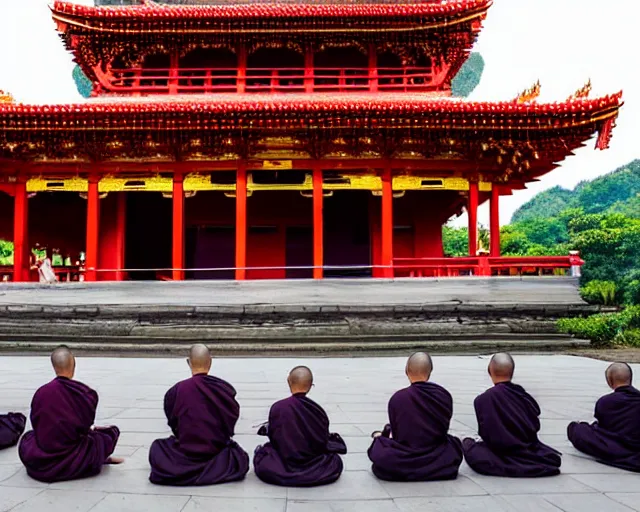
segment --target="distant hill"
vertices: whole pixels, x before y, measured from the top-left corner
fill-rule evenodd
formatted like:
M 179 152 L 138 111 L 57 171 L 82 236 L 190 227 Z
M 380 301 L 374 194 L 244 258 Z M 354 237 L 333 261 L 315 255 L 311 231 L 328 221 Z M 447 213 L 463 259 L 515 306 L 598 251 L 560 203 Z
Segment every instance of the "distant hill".
M 640 160 L 634 160 L 628 164 L 608 174 L 599 177 L 593 180 L 579 183 L 573 191 L 557 186 L 540 193 L 519 208 L 513 215 L 511 221 L 513 223 L 556 216 L 562 211 L 568 208 L 581 208 L 587 213 L 622 213 L 631 217 L 640 218 Z

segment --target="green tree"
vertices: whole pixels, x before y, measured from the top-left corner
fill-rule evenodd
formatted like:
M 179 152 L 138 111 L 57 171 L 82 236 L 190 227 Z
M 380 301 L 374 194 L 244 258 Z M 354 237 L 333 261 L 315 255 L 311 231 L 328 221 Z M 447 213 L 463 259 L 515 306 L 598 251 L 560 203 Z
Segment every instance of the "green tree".
M 93 88 L 93 84 L 78 65 L 76 65 L 72 73 L 72 75 L 78 91 L 82 97 L 86 98 L 90 98 Z
M 455 257 L 466 256 L 468 255 L 468 232 L 467 228 L 456 228 L 444 225 L 442 233 L 443 241 L 443 249 L 445 256 Z
M 452 96 L 456 97 L 465 98 L 470 95 L 480 82 L 484 70 L 485 64 L 484 60 L 481 54 L 476 52 L 472 52 L 452 81 L 451 85 L 452 91 Z

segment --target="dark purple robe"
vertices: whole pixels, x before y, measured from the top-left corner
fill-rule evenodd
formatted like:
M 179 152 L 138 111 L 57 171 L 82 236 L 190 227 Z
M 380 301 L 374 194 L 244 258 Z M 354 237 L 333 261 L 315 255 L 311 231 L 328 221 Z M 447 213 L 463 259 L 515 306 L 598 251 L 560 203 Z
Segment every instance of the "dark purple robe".
M 301 487 L 324 485 L 336 481 L 342 473 L 343 464 L 339 454 L 344 454 L 347 450 L 345 443 L 338 434 L 330 434 L 328 417 L 325 411 L 316 403 L 303 394 L 296 394 L 273 404 L 270 410 L 267 429 L 261 428 L 259 434 L 269 436 L 269 442 L 256 448 L 254 458 L 255 473 L 261 480 L 274 485 Z
M 374 439 L 368 452 L 373 472 L 379 479 L 397 481 L 427 481 L 456 479 L 463 456 L 461 441 L 448 433 L 453 410 L 453 401 L 449 392 L 437 384 L 429 382 L 418 382 L 395 393 L 389 401 L 388 410 L 390 425 L 390 432 L 386 431 L 381 436 Z
M 34 396 L 31 406 L 31 421 L 33 430 L 25 434 L 19 445 L 19 455 L 28 473 L 32 478 L 45 482 L 55 482 L 82 478 L 97 475 L 115 448 L 119 435 L 118 427 L 93 428 L 98 400 L 98 396 L 95 391 L 80 382 L 62 377 L 58 377 L 39 389 Z
M 626 470 L 640 472 L 640 391 L 631 386 L 618 387 L 614 392 L 600 398 L 596 404 L 594 415 L 597 421 L 592 424 L 573 422 L 568 426 L 568 438 L 577 449 L 596 458 L 600 462 Z
M 0 415 L 0 449 L 8 448 L 15 445 L 24 431 L 26 422 L 26 419 L 24 415 L 20 413 L 9 413 L 5 415 Z
M 479 442 L 467 438 L 463 442 L 464 455 L 470 467 L 476 472 L 487 475 L 511 477 L 538 477 L 556 475 L 560 473 L 561 454 L 554 449 L 540 442 L 537 434 L 540 428 L 539 414 L 540 409 L 535 399 L 520 386 L 509 382 L 497 384 L 476 398 L 474 402 L 480 436 L 483 440 Z
M 199 374 L 178 383 L 165 394 L 164 408 L 168 423 L 173 433 L 171 437 L 154 441 L 150 449 L 149 460 L 151 467 L 150 481 L 155 484 L 181 486 L 209 485 L 240 480 L 244 478 L 249 469 L 249 456 L 233 439 L 234 429 L 240 413 L 240 407 L 235 399 L 236 391 L 229 383 L 216 377 L 204 374 Z

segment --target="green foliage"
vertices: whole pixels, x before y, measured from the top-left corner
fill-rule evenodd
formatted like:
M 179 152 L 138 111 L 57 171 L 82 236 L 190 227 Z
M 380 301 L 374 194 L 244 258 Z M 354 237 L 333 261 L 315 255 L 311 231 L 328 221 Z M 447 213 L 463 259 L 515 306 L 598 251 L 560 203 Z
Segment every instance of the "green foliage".
M 468 232 L 467 228 L 456 228 L 444 225 L 442 234 L 443 238 L 443 249 L 445 256 L 453 257 L 468 256 Z
M 585 318 L 567 318 L 558 320 L 557 328 L 561 332 L 571 334 L 580 338 L 589 339 L 594 346 L 602 347 L 617 344 L 626 344 L 628 339 L 635 343 L 637 333 L 631 332 L 640 329 L 640 306 L 631 306 L 620 312 L 614 313 L 601 313 Z
M 605 175 L 599 177 L 589 182 L 582 182 L 572 191 L 558 187 L 547 190 L 537 195 L 518 209 L 511 218 L 514 223 L 530 220 L 534 218 L 546 218 L 550 216 L 557 216 L 564 210 L 571 208 L 581 209 L 588 214 L 592 213 L 597 214 L 620 213 L 628 217 L 640 218 L 640 160 L 635 160 L 625 166 Z
M 93 85 L 91 81 L 84 73 L 80 67 L 76 65 L 72 72 L 72 76 L 75 82 L 78 91 L 83 98 L 88 98 L 92 95 Z
M 14 247 L 13 242 L 10 241 L 0 240 L 0 265 L 13 265 L 13 255 Z
M 452 96 L 456 97 L 465 98 L 470 95 L 480 82 L 484 70 L 485 64 L 484 60 L 481 54 L 476 52 L 472 52 L 452 81 L 451 87 L 452 89 Z
M 520 222 L 552 216 L 556 216 L 568 207 L 573 193 L 572 191 L 556 186 L 538 194 L 515 211 L 510 222 Z M 540 214 L 544 211 L 544 215 Z
M 611 281 L 606 281 L 594 280 L 589 282 L 580 289 L 580 294 L 585 301 L 592 304 L 612 305 L 616 303 L 616 292 L 617 290 L 616 283 Z

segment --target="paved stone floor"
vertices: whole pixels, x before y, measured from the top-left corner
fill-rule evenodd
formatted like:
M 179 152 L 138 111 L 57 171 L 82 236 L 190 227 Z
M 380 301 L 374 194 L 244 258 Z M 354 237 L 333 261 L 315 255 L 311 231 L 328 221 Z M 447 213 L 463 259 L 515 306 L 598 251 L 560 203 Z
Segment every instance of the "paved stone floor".
M 127 458 L 125 465 L 106 468 L 100 476 L 82 481 L 46 485 L 30 480 L 20 465 L 16 448 L 0 451 L 0 511 L 93 512 L 119 511 L 190 512 L 209 510 L 219 512 L 322 512 L 537 511 L 597 512 L 640 511 L 640 476 L 604 466 L 578 454 L 566 439 L 566 425 L 570 419 L 591 420 L 595 400 L 607 390 L 603 375 L 605 362 L 567 356 L 521 356 L 517 358 L 516 379 L 538 399 L 542 408 L 542 440 L 563 451 L 562 475 L 544 479 L 519 480 L 484 477 L 473 473 L 464 463 L 458 480 L 448 482 L 400 484 L 380 482 L 372 475 L 366 454 L 371 432 L 385 424 L 387 399 L 397 389 L 405 385 L 404 358 L 313 359 L 215 359 L 213 372 L 235 384 L 242 411 L 235 438 L 250 454 L 261 439 L 255 435 L 256 425 L 266 420 L 270 403 L 287 395 L 285 375 L 294 364 L 308 363 L 315 372 L 315 385 L 311 396 L 325 407 L 330 417 L 333 430 L 340 432 L 348 444 L 349 454 L 344 457 L 346 470 L 338 482 L 328 487 L 309 489 L 278 488 L 261 483 L 251 471 L 242 483 L 196 488 L 155 487 L 148 482 L 147 448 L 155 438 L 169 434 L 162 408 L 163 395 L 170 385 L 189 374 L 184 359 L 79 358 L 77 377 L 96 388 L 101 395 L 97 424 L 116 424 L 123 430 L 116 453 Z M 486 357 L 436 357 L 433 380 L 446 386 L 454 396 L 453 433 L 462 436 L 473 435 L 477 427 L 472 404 L 474 396 L 489 386 Z M 26 412 L 34 390 L 52 377 L 47 357 L 0 357 L 0 411 L 15 410 Z M 640 376 L 640 365 L 634 368 Z
M 583 304 L 578 292 L 577 277 L 493 278 L 461 278 L 376 280 L 372 279 L 328 279 L 320 281 L 306 280 L 213 281 L 145 282 L 71 283 L 52 286 L 26 283 L 0 283 L 0 304 L 24 304 L 76 306 L 81 305 L 188 305 L 192 306 L 265 304 L 274 305 L 365 305 L 452 304 L 541 304 Z

